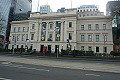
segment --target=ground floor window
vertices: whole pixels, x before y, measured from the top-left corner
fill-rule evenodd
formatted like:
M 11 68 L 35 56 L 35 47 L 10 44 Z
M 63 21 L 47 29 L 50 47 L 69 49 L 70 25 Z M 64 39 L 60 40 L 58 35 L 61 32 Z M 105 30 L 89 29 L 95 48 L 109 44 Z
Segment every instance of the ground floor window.
M 106 53 L 107 53 L 107 47 L 103 47 L 103 52 Z
M 92 51 L 92 46 L 88 46 L 88 51 Z
M 96 47 L 96 52 L 99 52 L 99 47 Z
M 84 50 L 84 46 L 81 46 L 81 50 Z

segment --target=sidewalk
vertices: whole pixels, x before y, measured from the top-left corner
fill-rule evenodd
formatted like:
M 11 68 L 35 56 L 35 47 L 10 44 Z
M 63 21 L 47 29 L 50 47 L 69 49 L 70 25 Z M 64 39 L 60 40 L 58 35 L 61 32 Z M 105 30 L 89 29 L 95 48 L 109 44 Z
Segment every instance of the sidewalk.
M 20 63 L 28 64 L 39 65 L 52 67 L 65 68 L 73 69 L 88 70 L 96 71 L 109 72 L 120 73 L 120 65 L 118 64 L 110 64 L 96 63 L 91 63 L 77 62 L 59 61 L 53 59 L 49 60 L 51 59 L 47 60 L 49 59 L 42 60 L 44 59 L 31 59 L 20 57 L 16 57 L 12 56 L 14 57 L 10 56 L 0 56 L 0 61 L 6 61 Z

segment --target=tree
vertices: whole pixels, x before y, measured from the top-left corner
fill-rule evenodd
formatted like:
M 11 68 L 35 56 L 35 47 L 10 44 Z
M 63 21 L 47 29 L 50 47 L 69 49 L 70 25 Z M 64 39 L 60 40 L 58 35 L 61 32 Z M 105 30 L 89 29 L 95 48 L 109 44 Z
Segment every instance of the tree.
M 116 43 L 118 44 L 116 45 L 120 45 L 120 37 L 118 38 Z
M 6 20 L 5 20 L 3 15 L 2 14 L 1 12 L 0 14 L 0 33 L 1 35 L 5 35 L 5 31 L 6 29 L 5 24 Z

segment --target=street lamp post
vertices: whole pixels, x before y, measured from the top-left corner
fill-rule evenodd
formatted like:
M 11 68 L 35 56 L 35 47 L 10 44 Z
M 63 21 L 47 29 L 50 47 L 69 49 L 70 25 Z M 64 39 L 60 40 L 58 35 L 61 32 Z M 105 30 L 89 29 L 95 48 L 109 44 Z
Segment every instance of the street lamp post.
M 75 49 L 75 44 L 74 46 L 74 51 Z
M 58 57 L 58 47 L 57 49 L 57 59 Z
M 25 46 L 25 47 L 26 53 L 28 49 L 28 45 L 29 39 L 26 39 Z

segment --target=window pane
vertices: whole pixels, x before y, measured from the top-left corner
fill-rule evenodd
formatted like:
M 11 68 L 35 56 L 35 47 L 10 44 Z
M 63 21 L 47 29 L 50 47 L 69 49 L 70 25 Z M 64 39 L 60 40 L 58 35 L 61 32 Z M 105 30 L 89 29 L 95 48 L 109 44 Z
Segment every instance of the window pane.
M 88 24 L 88 30 L 91 30 L 91 24 Z
M 23 27 L 23 33 L 25 31 L 25 27 Z
M 92 36 L 90 35 L 88 35 L 88 41 L 92 41 Z
M 69 22 L 69 27 L 72 27 L 72 22 Z
M 98 43 L 99 39 L 99 35 L 96 35 L 96 40 Z
M 96 47 L 96 52 L 99 52 L 99 47 Z
M 34 34 L 31 34 L 31 40 L 34 40 Z
M 81 46 L 81 50 L 84 50 L 84 46 Z
M 88 49 L 88 51 L 92 51 L 92 46 L 89 46 Z
M 69 33 L 69 40 L 72 40 L 72 33 Z
M 35 29 L 35 24 L 32 24 L 32 29 Z
M 103 30 L 106 30 L 106 24 L 103 24 Z
M 81 41 L 84 41 L 84 35 L 81 35 Z
M 20 27 L 18 27 L 18 32 L 20 32 Z
M 52 29 L 53 25 L 54 24 L 50 24 L 49 27 L 49 29 Z
M 84 25 L 81 25 L 81 30 L 84 30 Z
M 96 30 L 99 30 L 99 26 L 100 25 L 96 24 L 95 25 Z

